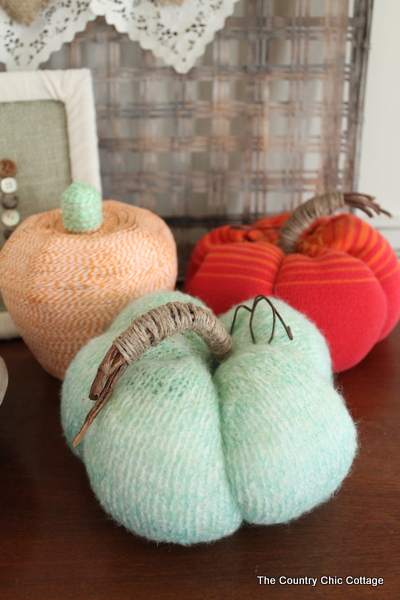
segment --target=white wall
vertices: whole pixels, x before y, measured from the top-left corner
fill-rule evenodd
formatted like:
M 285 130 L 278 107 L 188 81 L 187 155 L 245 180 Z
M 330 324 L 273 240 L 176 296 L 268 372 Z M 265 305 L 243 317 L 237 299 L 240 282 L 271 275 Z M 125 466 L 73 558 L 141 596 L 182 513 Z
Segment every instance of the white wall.
M 392 213 L 395 219 L 391 220 L 390 228 L 397 225 L 400 234 L 400 32 L 400 0 L 374 0 L 370 57 L 367 78 L 366 100 L 361 152 L 360 178 L 358 190 L 375 195 L 379 203 Z M 384 220 L 379 219 L 385 227 Z

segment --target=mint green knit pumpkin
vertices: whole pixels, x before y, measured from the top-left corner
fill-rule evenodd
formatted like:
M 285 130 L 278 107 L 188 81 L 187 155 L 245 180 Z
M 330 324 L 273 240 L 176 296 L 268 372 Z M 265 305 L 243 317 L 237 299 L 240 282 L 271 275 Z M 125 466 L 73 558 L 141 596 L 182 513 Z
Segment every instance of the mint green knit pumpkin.
M 87 397 L 98 367 L 116 336 L 129 326 L 133 320 L 153 308 L 171 301 L 190 302 L 204 307 L 200 301 L 179 292 L 160 291 L 131 302 L 120 314 L 106 333 L 88 343 L 76 356 L 67 371 L 62 390 L 62 422 L 66 437 L 74 452 L 84 461 L 92 488 L 105 510 L 128 529 L 151 540 L 173 542 L 185 545 L 215 540 L 233 533 L 244 522 L 266 524 L 289 522 L 329 498 L 347 475 L 356 451 L 356 430 L 342 397 L 333 387 L 328 348 L 322 336 L 309 320 L 283 302 L 273 299 L 274 304 L 292 331 L 294 339 L 290 341 L 278 322 L 275 338 L 268 345 L 272 324 L 272 312 L 266 303 L 259 302 L 254 319 L 255 345 L 250 336 L 248 311 L 239 312 L 233 333 L 234 351 L 218 368 L 204 342 L 193 332 L 179 333 L 155 346 L 125 371 L 106 405 L 93 422 L 80 444 L 72 448 L 72 443 L 93 403 Z M 233 309 L 221 318 L 228 330 L 233 317 Z

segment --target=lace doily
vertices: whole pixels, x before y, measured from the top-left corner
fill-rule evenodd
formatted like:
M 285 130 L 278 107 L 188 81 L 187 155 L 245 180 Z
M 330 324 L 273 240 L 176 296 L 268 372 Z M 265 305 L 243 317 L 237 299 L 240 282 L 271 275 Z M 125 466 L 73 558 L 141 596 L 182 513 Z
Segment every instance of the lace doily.
M 155 56 L 161 58 L 169 65 L 173 66 L 178 73 L 187 73 L 193 65 L 196 59 L 204 53 L 206 45 L 212 41 L 217 31 L 224 27 L 226 18 L 234 11 L 234 4 L 239 0 L 184 0 L 181 6 L 175 4 L 163 5 L 154 0 L 92 0 L 90 7 L 97 14 L 105 15 L 107 23 L 114 25 L 119 32 L 127 33 L 131 40 L 137 40 L 142 48 L 151 50 Z
M 35 70 L 41 62 L 47 61 L 50 55 L 61 48 L 64 43 L 72 41 L 76 33 L 85 29 L 88 21 L 94 20 L 96 16 L 89 8 L 90 0 L 53 0 L 49 6 L 40 12 L 33 23 L 27 27 L 11 19 L 4 10 L 0 10 L 0 62 L 5 63 L 8 70 Z
M 226 19 L 234 11 L 234 4 L 239 0 L 184 0 L 182 4 L 161 4 L 154 0 L 53 0 L 45 10 L 41 11 L 30 27 L 25 27 L 9 18 L 4 11 L 0 9 L 0 61 L 6 64 L 8 70 L 33 70 L 48 59 L 51 53 L 59 49 L 63 43 L 71 41 L 77 32 L 84 30 L 88 21 L 93 20 L 99 15 L 104 15 L 107 23 L 114 26 L 120 33 L 127 33 L 131 40 L 138 41 L 142 48 L 151 50 L 155 56 L 161 58 L 179 73 L 185 73 L 189 71 L 196 59 L 204 53 L 206 45 L 212 41 L 217 31 L 223 27 Z

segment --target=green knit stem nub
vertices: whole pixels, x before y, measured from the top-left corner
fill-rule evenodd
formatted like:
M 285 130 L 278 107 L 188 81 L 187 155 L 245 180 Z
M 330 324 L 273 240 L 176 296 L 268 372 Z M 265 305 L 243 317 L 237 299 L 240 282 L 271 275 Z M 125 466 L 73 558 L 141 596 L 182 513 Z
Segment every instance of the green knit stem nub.
M 74 182 L 63 192 L 61 200 L 62 222 L 65 229 L 70 232 L 87 232 L 97 229 L 101 225 L 103 220 L 102 207 L 102 199 L 100 193 L 92 185 L 82 182 Z

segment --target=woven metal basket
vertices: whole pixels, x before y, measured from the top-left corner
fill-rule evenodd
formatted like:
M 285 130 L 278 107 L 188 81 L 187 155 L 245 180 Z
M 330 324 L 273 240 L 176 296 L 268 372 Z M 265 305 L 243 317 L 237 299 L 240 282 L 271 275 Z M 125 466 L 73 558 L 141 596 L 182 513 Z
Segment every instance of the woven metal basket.
M 240 0 L 235 11 L 188 75 L 181 75 L 99 18 L 41 67 L 46 68 L 91 67 L 94 80 L 104 195 L 151 209 L 166 219 L 172 227 L 180 248 L 182 277 L 188 254 L 195 241 L 211 227 L 222 223 L 249 222 L 258 217 L 292 208 L 316 193 L 337 188 L 348 191 L 357 187 L 358 155 L 372 0 Z

